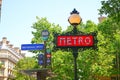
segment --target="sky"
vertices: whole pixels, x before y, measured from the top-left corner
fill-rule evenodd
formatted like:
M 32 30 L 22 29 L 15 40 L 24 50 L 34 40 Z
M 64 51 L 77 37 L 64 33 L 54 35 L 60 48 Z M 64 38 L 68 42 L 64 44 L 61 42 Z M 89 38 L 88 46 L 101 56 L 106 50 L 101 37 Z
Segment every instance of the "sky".
M 58 24 L 63 27 L 61 28 L 64 30 L 70 25 L 68 21 L 68 17 L 70 16 L 70 12 L 72 12 L 75 7 L 77 11 L 78 11 L 80 16 L 81 16 L 83 23 L 86 23 L 87 20 L 90 20 L 97 24 L 98 22 L 98 16 L 99 18 L 98 12 L 99 14 L 98 9 L 100 9 L 101 5 L 101 0 L 2 0 L 2 6 L 0 26 L 0 39 L 1 41 L 3 37 L 7 37 L 7 40 L 11 42 L 10 43 L 14 45 L 14 47 L 21 47 L 21 44 L 30 44 L 31 40 L 33 37 L 32 33 L 31 33 L 33 30 L 34 29 L 30 27 L 38 20 L 36 20 L 36 16 L 40 17 L 46 17 L 49 22 L 52 23 Z M 31 54 L 27 54 L 28 56 Z

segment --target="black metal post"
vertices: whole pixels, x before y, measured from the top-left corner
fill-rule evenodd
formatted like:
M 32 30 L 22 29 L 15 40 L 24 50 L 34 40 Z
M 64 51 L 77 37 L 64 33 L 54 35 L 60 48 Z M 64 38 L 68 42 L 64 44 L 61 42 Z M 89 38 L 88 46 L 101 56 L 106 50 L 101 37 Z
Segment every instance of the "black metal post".
M 78 80 L 77 73 L 77 62 L 78 52 L 78 48 L 73 48 L 73 52 L 74 62 L 74 80 Z
M 37 74 L 37 80 L 46 80 L 45 71 L 43 72 L 38 71 Z
M 36 76 L 37 74 L 37 80 L 46 80 L 46 78 L 45 74 L 46 76 L 45 72 L 37 72 Z M 44 41 L 44 63 L 43 68 L 46 68 L 46 41 Z
M 44 42 L 44 68 L 46 68 L 46 39 Z M 43 80 L 46 80 L 46 75 L 45 77 L 46 74 L 43 75 Z
M 40 77 L 41 73 L 39 72 L 37 72 L 37 80 L 41 80 L 41 75 Z
M 74 60 L 74 80 L 78 80 L 77 73 L 77 60 L 76 62 L 78 55 L 78 49 L 79 48 L 75 47 L 73 48 L 72 48 Z M 73 34 L 76 35 L 77 33 L 77 29 L 75 25 L 73 29 Z
M 46 41 L 44 41 L 44 68 L 46 68 Z
M 71 15 L 68 20 L 69 22 L 73 27 L 73 32 L 72 30 L 73 35 L 77 35 L 78 34 L 77 25 L 79 25 L 80 24 L 82 19 L 81 18 L 79 15 L 79 13 L 74 7 L 74 10 L 70 13 Z M 78 80 L 77 73 L 77 60 L 76 62 L 78 55 L 78 47 L 74 47 L 72 48 L 74 60 L 74 80 Z
M 77 68 L 76 57 L 74 57 L 74 74 L 75 72 L 74 80 L 77 80 Z

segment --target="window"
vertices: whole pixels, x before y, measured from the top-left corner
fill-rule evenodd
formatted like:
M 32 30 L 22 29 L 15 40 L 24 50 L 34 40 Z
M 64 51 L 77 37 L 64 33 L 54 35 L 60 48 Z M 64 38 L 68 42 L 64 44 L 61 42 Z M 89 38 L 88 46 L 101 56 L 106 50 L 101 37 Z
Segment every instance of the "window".
M 5 65 L 5 61 L 2 60 L 1 63 L 3 65 Z
M 4 69 L 0 69 L 0 75 L 3 76 L 4 74 Z
M 0 64 L 2 67 L 5 66 L 5 61 L 3 59 L 1 62 L 0 60 Z

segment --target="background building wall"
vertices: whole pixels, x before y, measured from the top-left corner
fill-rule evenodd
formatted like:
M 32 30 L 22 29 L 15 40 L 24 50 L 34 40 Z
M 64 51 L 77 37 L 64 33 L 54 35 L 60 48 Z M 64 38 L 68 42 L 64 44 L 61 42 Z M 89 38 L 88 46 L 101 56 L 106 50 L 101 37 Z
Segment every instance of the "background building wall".
M 6 37 L 3 37 L 2 41 L 0 41 L 0 62 L 2 63 L 2 67 L 0 69 L 0 80 L 8 80 L 8 78 L 14 78 L 13 71 L 13 69 L 17 62 L 21 59 L 25 57 L 25 53 L 21 53 L 21 49 L 20 51 L 19 47 L 15 47 L 11 44 L 10 44 L 9 40 L 8 42 Z

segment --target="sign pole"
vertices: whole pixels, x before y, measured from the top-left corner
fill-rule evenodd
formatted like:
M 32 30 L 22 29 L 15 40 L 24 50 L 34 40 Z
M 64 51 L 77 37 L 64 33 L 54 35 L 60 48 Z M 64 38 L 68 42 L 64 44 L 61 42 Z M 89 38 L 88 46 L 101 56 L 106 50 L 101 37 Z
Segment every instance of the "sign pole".
M 42 77 L 40 75 L 42 74 L 39 72 L 37 72 L 37 80 L 42 80 L 40 78 Z
M 42 34 L 42 37 L 44 41 L 44 68 L 46 68 L 46 41 L 48 40 L 49 34 L 48 30 L 43 30 L 41 34 Z M 46 80 L 46 78 L 45 74 L 43 75 L 44 79 L 42 80 Z
M 44 68 L 46 68 L 46 41 L 44 41 Z
M 78 48 L 74 47 L 72 48 L 74 60 L 74 80 L 78 80 L 77 73 L 77 61 L 76 60 L 78 56 Z M 77 33 L 77 29 L 75 25 L 73 29 L 73 34 L 76 35 Z

